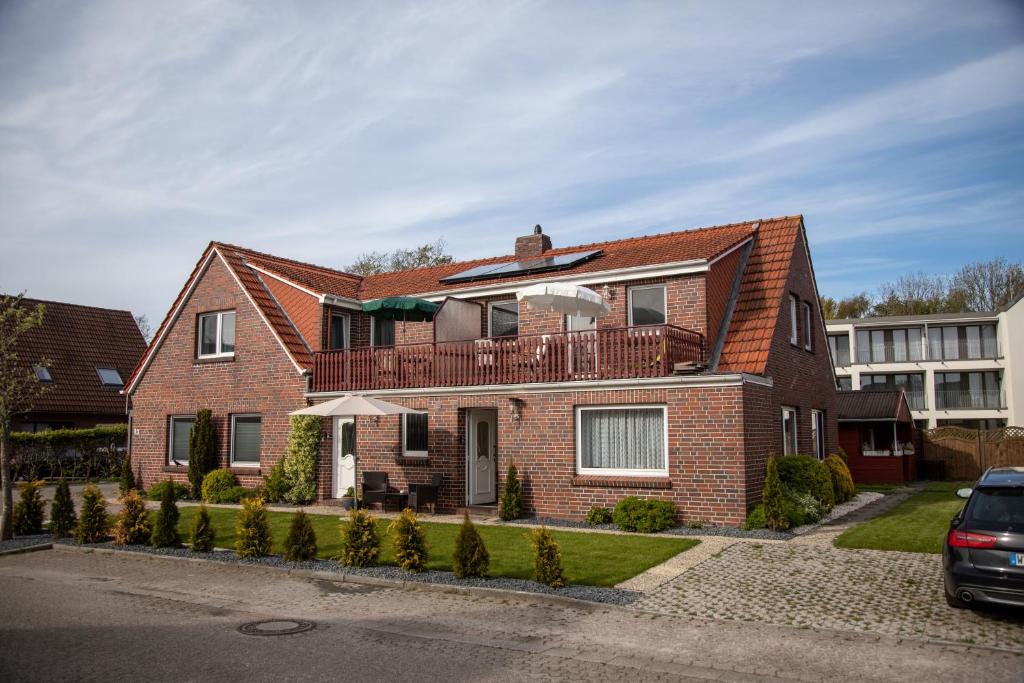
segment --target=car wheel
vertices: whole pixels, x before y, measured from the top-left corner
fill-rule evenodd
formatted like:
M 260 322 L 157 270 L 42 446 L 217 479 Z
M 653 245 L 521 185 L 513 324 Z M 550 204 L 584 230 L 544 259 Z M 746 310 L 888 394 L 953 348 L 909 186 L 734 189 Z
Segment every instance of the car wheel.
M 960 609 L 966 609 L 970 606 L 968 604 L 956 597 L 944 591 L 945 598 L 948 605 L 953 608 Z

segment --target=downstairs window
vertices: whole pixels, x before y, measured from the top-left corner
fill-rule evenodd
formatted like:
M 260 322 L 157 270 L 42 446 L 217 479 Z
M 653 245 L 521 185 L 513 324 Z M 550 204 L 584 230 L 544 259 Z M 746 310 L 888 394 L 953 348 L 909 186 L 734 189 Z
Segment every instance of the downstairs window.
M 628 406 L 602 407 L 578 407 L 576 417 L 577 445 L 577 471 L 581 474 L 632 476 L 668 476 L 666 407 L 662 406 Z

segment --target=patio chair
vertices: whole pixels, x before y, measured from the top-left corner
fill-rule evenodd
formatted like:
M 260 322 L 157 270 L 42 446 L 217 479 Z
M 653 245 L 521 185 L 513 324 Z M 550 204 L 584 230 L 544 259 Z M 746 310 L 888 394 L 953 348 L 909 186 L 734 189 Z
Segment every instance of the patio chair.
M 364 472 L 362 486 L 362 504 L 368 506 L 374 503 L 379 503 L 383 511 L 385 504 L 388 491 L 388 476 L 386 472 Z
M 418 512 L 420 505 L 430 504 L 432 513 L 436 512 L 436 504 L 438 500 L 439 490 L 443 480 L 443 474 L 433 474 L 429 484 L 410 484 L 409 489 L 408 506 Z

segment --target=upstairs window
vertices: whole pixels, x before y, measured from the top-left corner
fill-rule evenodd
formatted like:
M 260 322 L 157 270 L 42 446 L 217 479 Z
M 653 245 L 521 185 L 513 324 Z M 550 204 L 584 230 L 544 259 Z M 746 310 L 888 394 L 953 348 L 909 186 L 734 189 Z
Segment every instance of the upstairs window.
M 494 302 L 488 305 L 488 337 L 499 337 L 518 336 L 519 330 L 519 309 L 517 300 Z
M 379 318 L 371 318 L 371 346 L 380 347 L 395 346 L 395 321 Z
M 628 324 L 632 326 L 653 325 L 663 325 L 667 322 L 666 309 L 666 291 L 664 285 L 654 285 L 652 286 L 632 287 L 628 289 L 629 307 L 629 319 Z
M 783 455 L 796 455 L 798 450 L 797 431 L 797 413 L 796 408 L 785 406 L 782 409 L 782 419 Z
M 789 299 L 790 325 L 790 343 L 793 345 L 799 345 L 798 315 L 798 301 L 796 296 L 790 294 Z
M 117 369 L 109 367 L 97 367 L 96 371 L 103 386 L 119 387 L 124 385 L 122 379 Z
M 214 313 L 207 313 L 199 315 L 198 334 L 198 358 L 228 357 L 233 356 L 235 349 L 235 311 L 223 311 Z
M 168 461 L 170 465 L 187 465 L 189 458 L 189 443 L 191 431 L 195 420 L 195 416 L 172 416 L 169 420 L 168 453 Z
M 414 414 L 404 414 L 402 426 L 403 436 L 403 455 L 410 457 L 426 457 L 428 453 L 428 413 L 416 413 Z
M 53 379 L 48 367 L 40 364 L 33 365 L 33 370 L 38 381 L 42 383 L 52 383 Z
M 832 355 L 833 361 L 836 367 L 845 367 L 850 365 L 851 358 L 850 355 L 850 341 L 849 334 L 830 335 L 828 336 L 829 344 Z
M 804 348 L 811 351 L 813 346 L 812 341 L 813 338 L 811 320 L 811 307 L 809 303 L 803 302 L 804 337 Z
M 332 350 L 349 348 L 350 338 L 350 316 L 342 313 L 332 313 L 330 317 L 328 348 Z

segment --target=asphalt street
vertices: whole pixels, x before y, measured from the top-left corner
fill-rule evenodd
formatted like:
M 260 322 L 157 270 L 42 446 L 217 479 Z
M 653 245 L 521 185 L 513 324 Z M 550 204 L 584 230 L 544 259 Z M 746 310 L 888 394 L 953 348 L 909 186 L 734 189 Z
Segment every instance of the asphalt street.
M 106 680 L 241 681 L 343 680 L 347 681 L 678 680 L 1021 680 L 1024 657 L 988 649 L 860 634 L 656 615 L 626 609 L 562 604 L 342 583 L 293 575 L 265 568 L 229 566 L 136 555 L 93 553 L 70 549 L 0 557 L 0 681 Z M 238 631 L 243 623 L 264 619 L 298 619 L 316 623 L 312 631 L 285 636 L 251 636 Z

